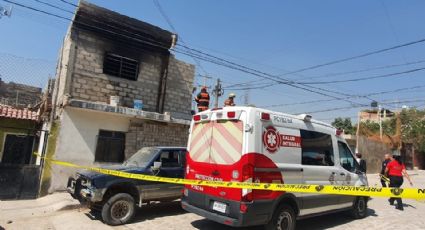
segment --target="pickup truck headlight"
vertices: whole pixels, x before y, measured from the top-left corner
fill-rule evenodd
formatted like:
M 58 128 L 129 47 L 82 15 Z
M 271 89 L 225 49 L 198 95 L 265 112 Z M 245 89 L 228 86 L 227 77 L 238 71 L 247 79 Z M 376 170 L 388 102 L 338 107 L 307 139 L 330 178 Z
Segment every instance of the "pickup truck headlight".
M 91 180 L 87 179 L 82 179 L 81 181 L 81 185 L 85 187 L 91 187 L 92 183 L 91 184 Z

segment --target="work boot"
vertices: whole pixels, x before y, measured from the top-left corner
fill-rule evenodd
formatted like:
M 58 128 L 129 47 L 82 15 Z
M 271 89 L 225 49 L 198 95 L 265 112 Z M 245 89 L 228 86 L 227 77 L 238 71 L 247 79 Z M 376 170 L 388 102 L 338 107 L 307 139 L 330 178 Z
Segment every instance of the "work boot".
M 401 205 L 397 204 L 395 208 L 402 211 L 404 210 L 403 205 Z
M 390 205 L 394 205 L 394 200 L 390 199 L 388 199 L 388 200 L 390 204 Z

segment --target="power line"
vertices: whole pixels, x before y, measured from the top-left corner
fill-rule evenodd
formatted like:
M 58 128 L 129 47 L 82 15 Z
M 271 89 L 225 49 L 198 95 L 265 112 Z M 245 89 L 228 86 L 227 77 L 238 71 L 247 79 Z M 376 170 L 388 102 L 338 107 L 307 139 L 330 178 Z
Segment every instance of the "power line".
M 346 110 L 354 108 L 367 107 L 371 106 L 366 104 L 360 105 L 359 103 L 359 105 L 348 107 L 340 107 L 327 109 L 314 111 L 306 112 L 304 113 L 310 114 L 314 113 L 318 113 L 334 111 L 342 110 Z M 425 102 L 425 99 L 416 99 L 418 100 L 413 100 L 399 101 L 393 102 L 391 103 L 389 102 L 385 104 L 403 103 L 408 103 L 421 102 Z
M 351 104 L 358 104 L 358 103 L 331 95 L 325 93 L 301 86 L 290 84 L 290 80 L 280 78 L 276 76 L 248 67 L 214 56 L 191 48 L 184 45 L 179 45 L 187 49 L 186 51 L 182 50 L 178 50 L 177 48 L 171 49 L 174 51 L 186 55 L 194 57 L 222 66 L 247 73 L 256 76 L 260 77 L 264 79 L 272 80 L 280 84 L 285 84 L 292 87 L 313 93 L 320 95 L 325 96 L 344 101 L 348 102 Z M 2 0 L 22 7 L 23 7 L 65 20 L 72 21 L 71 19 L 41 10 L 8 0 Z M 144 40 L 137 39 L 133 37 L 112 31 L 97 27 L 99 29 L 117 35 L 125 36 L 124 37 L 155 46 L 169 49 L 169 47 L 165 47 L 160 44 L 155 44 L 151 42 Z M 74 23 L 80 24 L 86 26 L 90 28 L 94 28 L 93 26 L 89 25 L 79 22 L 74 21 Z M 197 51 L 197 54 L 188 51 Z
M 67 12 L 73 14 L 74 14 L 74 12 L 67 10 L 63 8 L 57 6 L 50 3 L 39 0 L 33 0 L 39 3 L 43 4 L 56 9 L 61 10 L 65 12 Z
M 177 33 L 177 31 L 170 19 L 165 12 L 160 4 L 161 3 L 157 0 L 153 0 L 153 2 L 156 7 L 162 16 L 173 31 L 175 33 Z M 192 58 L 195 62 L 198 67 L 203 71 L 205 75 L 209 75 L 208 74 L 201 64 L 201 62 L 197 59 L 193 57 Z M 186 45 L 186 44 L 181 36 L 179 36 L 179 40 L 184 44 Z
M 347 75 L 351 74 L 367 72 L 375 70 L 387 69 L 397 67 L 412 65 L 416 64 L 425 63 L 425 60 L 420 60 L 418 61 L 410 62 L 399 64 L 388 65 L 370 68 L 363 69 L 344 72 L 326 74 L 320 76 L 310 77 L 304 78 L 307 79 L 315 79 L 333 77 Z M 250 81 L 243 83 L 239 83 L 226 86 L 224 87 L 227 88 L 238 90 L 241 90 L 238 88 L 234 88 L 232 87 L 239 86 L 243 87 L 247 89 L 251 89 L 250 86 L 254 83 L 262 82 L 264 80 L 256 80 L 254 81 Z M 265 87 L 266 88 L 275 85 L 274 83 L 264 83 Z M 254 90 L 260 87 L 257 85 L 258 86 L 254 86 Z M 303 83 L 301 82 L 293 82 L 296 83 Z
M 298 70 L 283 74 L 279 75 L 280 76 L 291 75 L 297 73 L 304 72 L 308 70 L 311 70 L 319 68 L 326 66 L 337 64 L 357 59 L 377 54 L 405 47 L 425 42 L 425 38 L 418 40 L 398 45 L 374 51 L 369 52 L 362 54 L 350 57 L 337 60 L 328 62 L 321 64 L 310 66 L 311 67 L 302 68 Z
M 423 68 L 418 68 L 400 72 L 387 74 L 369 77 L 364 77 L 351 79 L 343 80 L 324 81 L 308 82 L 295 82 L 298 84 L 304 84 L 308 85 L 317 84 L 331 84 L 349 82 L 354 82 L 359 81 L 370 80 L 380 78 L 384 78 L 396 76 L 400 75 L 407 74 L 420 71 L 425 70 L 425 67 L 421 67 Z
M 71 2 L 64 0 L 58 0 L 69 5 L 76 7 L 77 7 L 79 6 Z
M 19 3 L 8 0 L 1 0 L 7 2 L 8 2 L 8 3 L 16 5 L 27 9 L 35 11 L 49 15 L 57 18 L 65 20 L 70 21 L 71 19 L 55 14 L 42 10 L 34 8 L 30 6 L 29 6 Z
M 422 85 L 418 86 L 408 87 L 391 90 L 378 92 L 366 94 L 364 95 L 359 95 L 348 97 L 346 99 L 355 97 L 360 98 L 365 98 L 370 96 L 374 96 L 387 94 L 396 93 L 404 91 L 419 89 L 425 88 L 425 85 Z M 289 106 L 307 104 L 311 104 L 315 103 L 324 102 L 335 101 L 335 99 L 325 99 L 321 100 L 316 100 L 308 101 L 293 103 L 276 104 L 263 106 L 260 107 L 267 108 L 284 106 Z
M 206 53 L 186 46 L 186 48 L 196 52 L 198 57 L 203 58 L 207 58 L 210 62 L 217 63 L 217 60 L 224 66 L 244 72 L 248 73 L 252 75 L 260 77 L 264 79 L 271 80 L 280 84 L 284 84 L 292 87 L 324 96 L 339 99 L 348 102 L 352 104 L 357 104 L 359 103 L 339 98 L 319 91 L 313 90 L 311 88 L 302 87 L 304 86 L 295 85 L 292 81 L 278 77 L 249 67 L 229 61 L 222 58 L 211 55 Z M 329 91 L 325 89 L 315 88 L 319 90 Z

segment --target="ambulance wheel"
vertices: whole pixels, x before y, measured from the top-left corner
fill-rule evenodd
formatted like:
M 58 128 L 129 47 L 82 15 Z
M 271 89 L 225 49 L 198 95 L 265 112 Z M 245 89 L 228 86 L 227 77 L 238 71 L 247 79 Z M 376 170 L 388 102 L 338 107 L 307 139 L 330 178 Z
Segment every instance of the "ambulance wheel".
M 266 230 L 293 230 L 295 229 L 296 221 L 296 217 L 295 212 L 292 207 L 286 204 L 281 204 L 275 211 L 272 218 L 268 224 L 265 227 Z
M 367 209 L 367 197 L 357 197 L 355 201 L 354 202 L 351 214 L 355 219 L 361 219 L 366 217 L 367 215 L 368 210 Z
M 126 193 L 118 193 L 118 194 L 111 196 L 108 200 L 103 206 L 101 211 L 101 215 L 103 220 L 106 224 L 114 226 L 117 225 L 125 224 L 131 221 L 134 216 L 135 212 L 135 205 L 134 198 L 130 195 Z

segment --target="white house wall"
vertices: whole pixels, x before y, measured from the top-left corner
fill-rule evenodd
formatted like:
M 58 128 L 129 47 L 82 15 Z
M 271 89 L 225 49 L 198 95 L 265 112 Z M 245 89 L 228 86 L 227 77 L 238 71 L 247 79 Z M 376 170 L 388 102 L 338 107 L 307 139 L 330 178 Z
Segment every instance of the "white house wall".
M 128 132 L 130 122 L 130 118 L 126 117 L 85 110 L 71 107 L 66 107 L 63 111 L 61 118 L 61 125 L 57 143 L 56 151 L 54 157 L 56 159 L 83 165 L 94 165 L 96 147 L 99 130 L 106 130 L 113 131 Z M 51 181 L 50 192 L 65 189 L 68 177 L 74 174 L 76 170 L 71 168 L 67 168 L 60 166 L 52 166 L 53 171 Z

